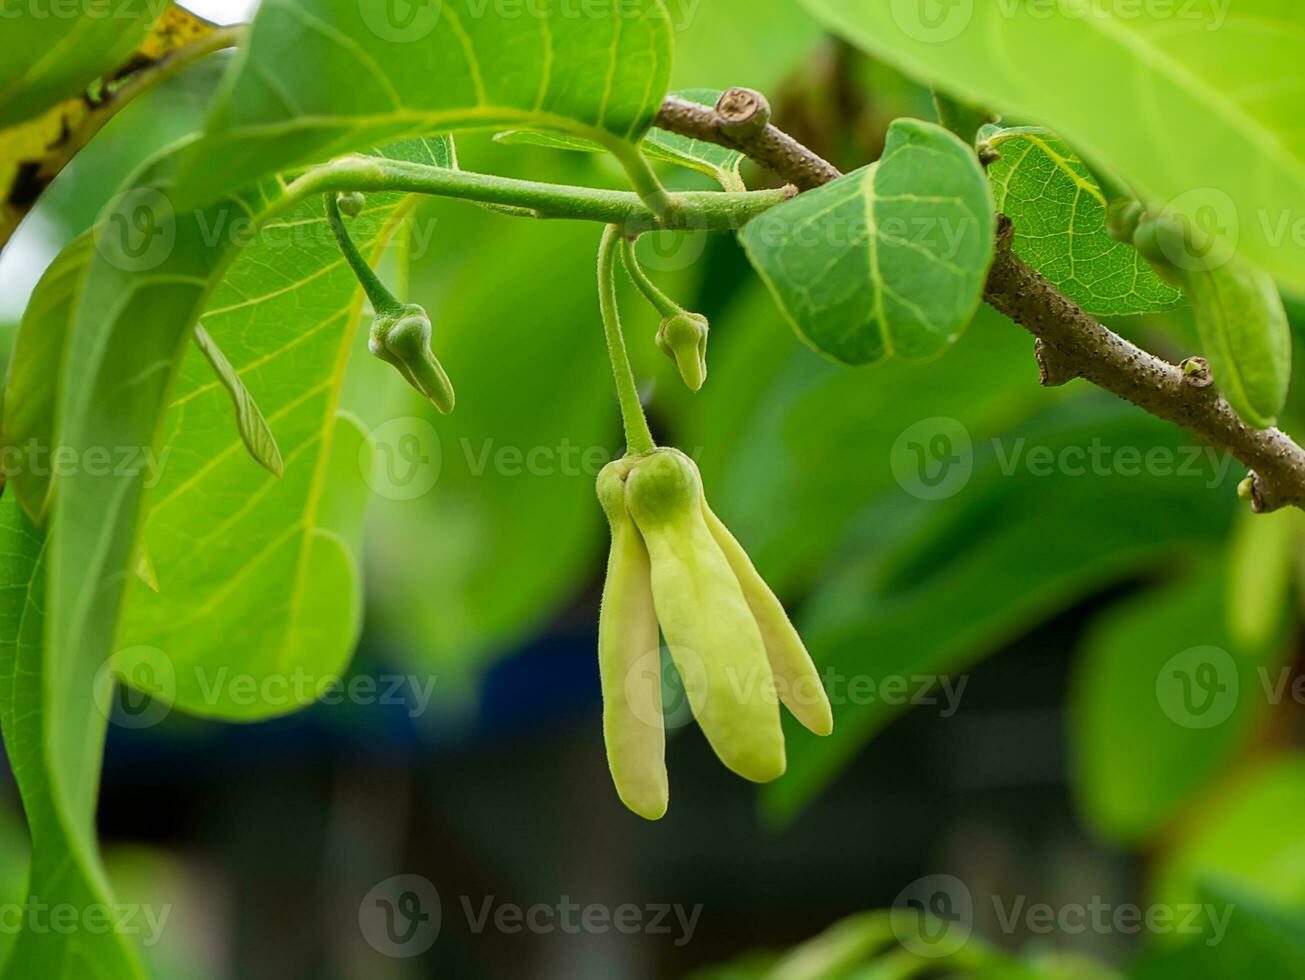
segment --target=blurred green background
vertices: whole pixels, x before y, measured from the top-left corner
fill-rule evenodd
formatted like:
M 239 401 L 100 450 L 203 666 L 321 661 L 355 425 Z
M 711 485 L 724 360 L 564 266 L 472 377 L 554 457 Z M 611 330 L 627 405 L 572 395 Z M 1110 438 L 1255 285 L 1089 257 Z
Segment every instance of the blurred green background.
M 592 226 L 519 221 L 455 202 L 423 202 L 408 224 L 409 297 L 432 310 L 441 358 L 458 386 L 458 412 L 438 418 L 372 358 L 354 358 L 344 404 L 378 434 L 393 420 L 418 418 L 433 428 L 440 450 L 428 490 L 411 500 L 375 499 L 367 532 L 367 626 L 353 674 L 398 685 L 388 704 L 324 704 L 285 720 L 243 728 L 170 717 L 155 729 L 111 728 L 100 821 L 119 898 L 170 908 L 161 943 L 149 950 L 160 978 L 289 978 L 761 976 L 911 976 L 925 966 L 869 965 L 883 922 L 855 920 L 809 953 L 815 972 L 776 956 L 856 912 L 904 906 L 920 887 L 955 898 L 969 942 L 1020 957 L 1030 976 L 1305 976 L 1299 921 L 1305 910 L 1305 766 L 1298 755 L 1305 684 L 1298 685 L 1300 514 L 1250 519 L 1235 502 L 1240 469 L 1175 429 L 1080 383 L 1041 390 L 1029 336 L 986 308 L 954 350 L 932 364 L 838 369 L 797 342 L 729 236 L 648 238 L 639 247 L 653 278 L 712 323 L 707 387 L 692 396 L 653 343 L 657 318 L 627 291 L 626 333 L 657 437 L 697 457 L 713 504 L 793 612 L 832 691 L 837 731 L 824 741 L 789 727 L 789 774 L 761 792 L 723 771 L 682 709 L 670 716 L 671 813 L 648 825 L 622 808 L 605 772 L 595 652 L 597 609 L 606 543 L 592 480 L 621 443 L 595 299 Z M 794 4 L 677 3 L 677 86 L 749 85 L 771 94 L 777 122 L 845 169 L 873 160 L 892 118 L 932 115 L 927 92 L 824 36 Z M 121 113 L 59 180 L 0 259 L 0 313 L 8 339 L 36 276 L 145 154 L 198 127 L 223 61 L 217 57 Z M 420 956 L 384 956 L 360 926 L 360 901 L 395 875 L 420 875 L 440 894 L 439 937 Z M 462 167 L 554 181 L 620 186 L 620 173 L 604 159 L 467 137 L 458 143 Z M 668 906 L 665 930 L 477 928 L 482 908 Z M 1247 920 L 1218 934 L 1120 925 L 1042 928 L 1031 907 L 1071 912 L 1095 902 L 1109 908 L 1234 909 Z M 0 901 L 21 900 L 25 836 L 7 772 L 0 818 Z M 1183 312 L 1112 326 L 1174 360 L 1191 351 L 1191 325 Z M 1283 427 L 1301 432 L 1298 399 Z

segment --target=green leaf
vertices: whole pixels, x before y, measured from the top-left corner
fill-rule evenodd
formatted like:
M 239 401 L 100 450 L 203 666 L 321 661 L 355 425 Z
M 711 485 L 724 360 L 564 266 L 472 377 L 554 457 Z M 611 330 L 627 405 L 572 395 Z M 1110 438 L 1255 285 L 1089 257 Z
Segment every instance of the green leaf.
M 997 210 L 1011 218 L 1015 230 L 1014 251 L 1084 309 L 1097 317 L 1160 312 L 1182 304 L 1182 293 L 1163 281 L 1135 249 L 1108 236 L 1106 225 L 1106 200 L 1087 166 L 1055 135 L 1046 129 L 985 127 L 978 138 L 1002 155 L 987 168 Z
M 58 685 L 45 729 L 46 769 L 56 807 L 87 816 L 86 825 L 73 827 L 75 852 L 92 853 L 93 833 L 90 823 L 103 739 L 88 737 L 88 719 L 95 718 L 96 679 L 112 657 L 123 593 L 136 561 L 136 539 L 148 464 L 157 450 L 162 411 L 181 356 L 213 280 L 220 276 L 236 247 L 225 240 L 213 247 L 206 234 L 216 216 L 250 212 L 249 203 L 226 201 L 204 212 L 172 212 L 159 186 L 166 182 L 171 154 L 149 165 L 131 191 L 112 205 L 99 233 L 69 336 L 59 394 L 55 443 L 74 463 L 56 476 L 50 512 L 54 533 L 48 548 L 44 675 Z
M 973 153 L 952 134 L 933 124 L 903 119 L 891 124 L 882 160 L 773 208 L 745 226 L 741 236 L 749 257 L 794 328 L 812 347 L 841 364 L 871 364 L 895 353 L 915 360 L 939 355 L 968 325 L 978 306 L 993 252 L 994 218 L 986 179 Z
M 1243 648 L 1258 649 L 1270 643 L 1280 630 L 1287 610 L 1291 582 L 1302 544 L 1303 514 L 1292 507 L 1265 514 L 1254 514 L 1249 507 L 1239 511 L 1229 543 L 1227 583 L 1224 605 L 1226 628 L 1234 642 Z
M 675 59 L 671 81 L 678 87 L 703 86 L 723 90 L 733 86 L 745 86 L 771 94 L 803 68 L 805 59 L 822 57 L 822 30 L 794 3 L 767 4 L 762 16 L 754 0 L 713 0 L 707 4 L 696 0 L 666 0 L 675 37 Z
M 903 432 L 893 460 L 915 463 L 909 444 L 933 445 L 937 434 L 950 434 L 946 449 L 961 461 L 937 488 L 946 494 L 930 501 L 930 488 L 903 472 L 904 485 L 862 513 L 863 541 L 843 543 L 847 552 L 859 556 L 831 574 L 799 626 L 820 669 L 843 684 L 843 697 L 834 692 L 835 730 L 827 739 L 807 738 L 796 728 L 788 728 L 789 774 L 763 791 L 767 807 L 778 816 L 789 816 L 825 785 L 903 706 L 848 695 L 856 679 L 954 675 L 1105 586 L 1222 533 L 1227 501 L 1200 489 L 1219 476 L 1182 442 L 1180 432 L 1131 408 L 1095 398 L 1074 401 L 1036 424 L 991 436 L 975 431 L 968 451 L 956 420 L 932 419 Z M 1146 458 L 1168 460 L 1168 473 L 1141 464 Z M 1092 465 L 1089 454 L 1093 446 L 1104 447 L 1103 461 Z M 935 687 L 939 710 L 946 709 L 946 693 Z M 1186 459 L 1185 479 L 1171 469 Z M 974 466 L 968 475 L 964 463 L 968 455 Z
M 42 536 L 11 496 L 0 500 L 0 622 L 0 724 L 8 757 L 20 790 L 33 845 L 28 895 L 46 907 L 63 906 L 83 910 L 108 909 L 113 901 L 98 852 L 94 820 L 107 713 L 101 710 L 112 678 L 88 660 L 62 666 L 42 641 L 49 632 L 45 584 L 49 551 Z M 129 980 L 145 976 L 137 954 L 120 931 L 23 929 L 1 974 L 8 980 L 24 980 L 35 977 L 68 980 L 92 975 Z M 73 767 L 58 745 L 73 740 L 82 750 Z
M 5 28 L 0 48 L 0 128 L 37 116 L 62 100 L 83 92 L 94 80 L 125 63 L 163 9 L 158 0 L 120 0 L 94 5 L 80 4 L 58 7 L 5 0 L 0 11 Z
M 408 18 L 397 18 L 395 5 L 351 0 L 265 0 L 258 10 L 248 48 L 210 117 L 206 137 L 188 151 L 182 170 L 183 199 L 199 199 L 231 191 L 264 176 L 405 136 L 464 128 L 548 127 L 597 141 L 612 151 L 637 180 L 642 161 L 634 147 L 651 123 L 668 85 L 672 46 L 667 15 L 660 0 L 603 0 L 580 15 L 551 4 L 512 17 L 472 0 L 443 0 L 418 6 Z
M 1240 774 L 1199 812 L 1172 849 L 1160 861 L 1152 886 L 1156 901 L 1173 905 L 1197 901 L 1202 881 L 1220 880 L 1300 912 L 1305 912 L 1305 840 L 1300 831 L 1300 816 L 1305 805 L 1305 757 L 1290 753 Z M 1249 696 L 1263 695 L 1258 686 Z
M 645 155 L 654 160 L 681 166 L 701 173 L 716 180 L 725 191 L 746 191 L 740 172 L 744 157 L 741 153 L 723 147 L 654 128 L 649 131 L 642 145 Z M 575 151 L 596 153 L 605 152 L 604 148 L 593 141 L 543 130 L 512 130 L 495 135 L 497 141 L 509 144 L 528 144 Z M 673 93 L 683 99 L 714 107 L 722 94 L 721 90 L 691 89 Z
M 1101 618 L 1085 643 L 1072 690 L 1076 796 L 1084 813 L 1099 832 L 1118 842 L 1141 842 L 1161 828 L 1243 743 L 1268 710 L 1263 681 L 1282 660 L 1271 644 L 1258 650 L 1241 649 L 1228 635 L 1220 617 L 1209 615 L 1222 601 L 1227 584 L 1221 563 L 1211 561 L 1196 575 L 1140 596 Z
M 38 283 L 23 315 L 23 325 L 16 338 L 3 393 L 3 418 L 0 422 L 0 444 L 5 448 L 5 479 L 33 522 L 43 523 L 49 495 L 55 413 L 58 395 L 57 386 L 77 297 L 95 252 L 94 238 L 89 231 L 76 238 L 49 266 Z
M 360 627 L 361 599 L 356 554 L 371 462 L 356 422 L 339 417 L 337 405 L 346 363 L 353 345 L 362 292 L 329 232 L 321 200 L 314 198 L 265 225 L 225 272 L 202 317 L 203 329 L 223 346 L 233 376 L 256 392 L 285 454 L 283 479 L 251 464 L 231 423 L 225 382 L 216 380 L 203 353 L 187 350 L 165 422 L 165 458 L 145 525 L 144 540 L 158 579 L 157 593 L 138 581 L 130 590 L 122 631 L 124 645 L 154 647 L 164 652 L 172 669 L 148 689 L 194 714 L 249 720 L 298 710 L 336 680 L 352 655 Z M 361 215 L 350 220 L 350 233 L 365 255 L 384 245 L 406 212 L 404 195 L 373 194 Z M 400 143 L 381 152 L 393 158 L 446 166 L 453 160 L 451 141 Z
M 1305 13 L 1295 0 L 1241 0 L 1237 4 L 1138 5 L 1126 0 L 1068 0 L 1060 4 L 961 2 L 941 7 L 898 0 L 803 0 L 806 7 L 837 34 L 915 77 L 973 101 L 1052 129 L 1093 165 L 1108 168 L 1127 180 L 1151 211 L 1168 210 L 1218 232 L 1283 283 L 1305 291 L 1305 236 L 1292 234 L 1305 193 L 1305 130 L 1299 124 L 1303 77 L 1298 67 Z
M 1128 972 L 1129 980 L 1225 980 L 1232 977 L 1267 977 L 1297 980 L 1305 979 L 1305 934 L 1298 909 L 1284 910 L 1266 901 L 1259 895 L 1223 881 L 1205 883 L 1199 895 L 1199 911 L 1204 913 L 1192 926 L 1203 927 L 1198 935 L 1181 946 L 1154 951 L 1142 957 Z
M 1285 404 L 1291 380 L 1292 352 L 1291 330 L 1281 298 L 1272 277 L 1241 256 L 1235 256 L 1213 268 L 1187 271 L 1183 278 L 1194 312 L 1203 350 L 1220 393 L 1246 422 L 1260 429 L 1274 426 Z
M 239 374 L 211 336 L 200 324 L 194 328 L 194 337 L 197 347 L 205 357 L 219 382 L 227 391 L 233 405 L 237 430 L 252 458 L 279 479 L 284 473 L 284 463 L 279 447 L 262 411 L 244 384 Z

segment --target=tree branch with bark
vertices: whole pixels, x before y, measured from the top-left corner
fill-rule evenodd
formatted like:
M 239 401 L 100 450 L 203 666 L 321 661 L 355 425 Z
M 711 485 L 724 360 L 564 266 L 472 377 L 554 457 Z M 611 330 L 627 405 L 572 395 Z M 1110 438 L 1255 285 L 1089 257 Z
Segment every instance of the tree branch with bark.
M 1002 214 L 999 220 L 994 259 L 983 296 L 988 304 L 1034 335 L 1041 382 L 1054 387 L 1080 377 L 1158 417 L 1179 425 L 1210 445 L 1233 456 L 1251 471 L 1239 490 L 1257 512 L 1269 512 L 1288 505 L 1305 509 L 1305 450 L 1280 429 L 1256 429 L 1246 424 L 1212 385 L 1207 366 L 1199 357 L 1174 365 L 1134 345 L 1092 317 L 1013 252 L 1013 224 Z M 725 93 L 715 108 L 672 97 L 665 100 L 654 125 L 668 131 L 734 149 L 800 190 L 816 188 L 843 175 L 837 168 L 772 124 L 767 99 L 752 90 L 736 88 Z

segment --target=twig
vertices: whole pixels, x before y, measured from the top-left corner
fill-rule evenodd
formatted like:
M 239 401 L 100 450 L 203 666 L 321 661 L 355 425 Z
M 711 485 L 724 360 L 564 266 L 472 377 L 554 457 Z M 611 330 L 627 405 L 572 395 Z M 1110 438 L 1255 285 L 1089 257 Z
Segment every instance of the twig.
M 654 125 L 669 131 L 736 150 L 802 190 L 813 189 L 842 175 L 838 169 L 770 123 L 770 108 L 764 96 L 751 90 L 735 88 L 723 94 L 715 109 L 675 97 L 667 97 L 660 110 Z
M 1183 427 L 1216 448 L 1229 453 L 1252 471 L 1241 489 L 1257 513 L 1289 506 L 1305 509 L 1305 450 L 1279 429 L 1258 430 L 1246 425 L 1211 384 L 1198 358 L 1175 366 L 1133 345 L 1094 319 L 1012 252 L 1013 227 L 1003 214 L 999 221 L 995 260 L 986 284 L 985 301 L 1037 337 L 1036 351 L 1043 384 L 1059 386 L 1079 376 L 1156 416 Z M 655 124 L 670 131 L 735 149 L 804 190 L 840 177 L 837 169 L 769 124 L 750 134 L 731 133 L 719 110 L 668 97 Z M 731 90 L 721 100 L 748 102 L 762 97 L 744 90 Z
M 1246 425 L 1209 382 L 1208 371 L 1195 359 L 1177 367 L 1133 345 L 1092 318 L 1010 250 L 1013 230 L 1010 220 L 1000 216 L 995 262 L 989 275 L 985 296 L 988 303 L 1036 336 L 1042 346 L 1044 363 L 1055 364 L 1058 374 L 1072 372 L 1151 413 L 1187 429 L 1216 448 L 1229 453 L 1252 470 L 1250 493 L 1254 510 L 1265 513 L 1290 504 L 1305 509 L 1305 450 L 1278 429 L 1259 430 Z

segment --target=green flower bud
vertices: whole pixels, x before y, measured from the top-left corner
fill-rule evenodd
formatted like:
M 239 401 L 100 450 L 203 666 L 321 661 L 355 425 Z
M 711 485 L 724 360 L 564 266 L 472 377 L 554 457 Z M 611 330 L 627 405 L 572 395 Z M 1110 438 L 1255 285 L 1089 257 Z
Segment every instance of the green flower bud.
M 709 329 L 707 319 L 699 314 L 682 312 L 662 320 L 656 339 L 659 348 L 676 363 L 682 378 L 687 386 L 694 391 L 700 390 L 707 376 L 706 352 Z
M 597 491 L 611 530 L 611 542 L 599 624 L 599 666 L 604 705 L 603 726 L 610 772 L 622 802 L 635 813 L 651 820 L 659 819 L 667 810 L 669 792 L 664 757 L 665 741 L 662 711 L 659 632 L 653 600 L 649 557 L 642 538 L 625 507 L 625 479 L 631 466 L 629 458 L 608 464 L 598 476 Z
M 707 506 L 697 465 L 677 449 L 661 448 L 610 463 L 599 475 L 596 489 L 613 534 L 599 630 L 599 659 L 604 698 L 604 728 L 609 764 L 619 795 L 630 809 L 653 820 L 664 814 L 668 798 L 661 707 L 659 627 L 682 680 L 692 711 L 713 749 L 728 768 L 753 781 L 765 782 L 781 776 L 787 763 L 778 706 L 781 699 L 804 725 L 819 735 L 832 732 L 832 713 L 815 666 L 777 598 L 762 580 L 743 548 Z
M 442 366 L 431 350 L 432 324 L 423 308 L 413 303 L 400 307 L 396 312 L 378 314 L 374 320 L 368 348 L 375 355 L 396 367 L 408 383 L 422 394 L 442 413 L 447 414 L 452 411 L 455 403 L 454 390 Z
M 642 535 L 650 558 L 652 590 L 658 621 L 685 685 L 692 710 L 713 749 L 726 766 L 747 779 L 763 783 L 781 776 L 787 764 L 773 680 L 761 632 L 736 577 L 704 519 L 701 485 L 695 464 L 680 452 L 663 448 L 635 460 L 626 482 L 626 507 Z
M 337 206 L 342 214 L 351 218 L 357 217 L 363 210 L 365 203 L 364 194 L 356 192 L 341 192 L 337 197 Z

